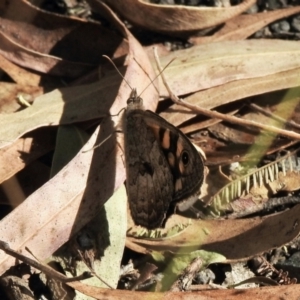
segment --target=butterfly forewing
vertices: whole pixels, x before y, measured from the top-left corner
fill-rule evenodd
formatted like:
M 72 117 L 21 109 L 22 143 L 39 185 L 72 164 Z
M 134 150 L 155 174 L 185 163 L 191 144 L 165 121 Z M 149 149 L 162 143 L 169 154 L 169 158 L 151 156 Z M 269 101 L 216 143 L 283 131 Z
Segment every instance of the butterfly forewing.
M 158 142 L 152 130 L 147 125 L 144 120 L 143 110 L 133 110 L 127 112 L 126 121 L 125 147 L 126 153 L 127 191 L 131 213 L 135 223 L 150 229 L 161 226 L 172 198 L 174 188 L 172 175 L 170 169 Z

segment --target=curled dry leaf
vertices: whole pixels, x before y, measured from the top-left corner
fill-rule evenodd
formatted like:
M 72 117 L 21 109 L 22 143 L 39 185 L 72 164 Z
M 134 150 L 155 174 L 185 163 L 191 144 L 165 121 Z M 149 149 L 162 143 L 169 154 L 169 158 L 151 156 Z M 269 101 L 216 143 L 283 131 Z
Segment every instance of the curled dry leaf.
M 261 218 L 253 218 L 237 220 L 193 220 L 191 225 L 185 228 L 181 233 L 169 238 L 152 240 L 139 238 L 128 238 L 130 242 L 134 243 L 147 249 L 170 251 L 183 253 L 198 249 L 214 252 L 216 252 L 226 257 L 227 261 L 247 259 L 256 255 L 281 246 L 291 241 L 298 236 L 300 229 L 299 215 L 300 211 L 300 204 L 290 210 L 274 215 Z M 182 223 L 186 222 L 184 217 Z M 276 237 L 273 233 L 276 232 Z
M 299 292 L 297 288 L 293 285 L 262 287 L 258 289 L 239 289 L 238 291 L 233 289 L 208 290 L 194 291 L 192 293 L 172 292 L 170 291 L 163 293 L 142 292 L 122 290 L 97 289 L 87 286 L 80 282 L 75 283 L 68 283 L 68 285 L 80 290 L 84 290 L 85 294 L 99 300 L 106 299 L 110 300 L 121 299 L 131 300 L 132 299 L 138 300 L 151 299 L 178 300 L 194 300 L 223 299 L 250 300 L 257 299 L 259 295 L 263 293 L 264 299 L 297 299 Z
M 103 54 L 113 57 L 118 57 L 127 53 L 128 49 L 127 42 L 120 36 L 96 23 L 88 22 L 78 19 L 65 17 L 55 14 L 47 13 L 31 5 L 28 1 L 20 0 L 11 0 L 4 8 L 0 16 L 0 53 L 8 59 L 22 66 L 38 71 L 61 76 L 76 77 L 98 66 Z
M 28 85 L 32 87 L 34 87 L 38 86 L 39 82 L 40 82 L 41 76 L 38 75 L 30 72 L 14 64 L 1 55 L 0 56 L 0 69 L 1 69 L 11 77 L 17 84 L 24 85 Z
M 240 14 L 253 5 L 257 1 L 253 0 L 246 0 L 240 4 L 235 6 L 223 8 L 215 7 L 193 7 L 169 5 L 160 5 L 152 4 L 139 0 L 105 0 L 105 2 L 132 23 L 150 30 L 172 34 L 183 32 L 194 31 L 218 25 Z M 99 11 L 97 1 L 93 0 L 88 0 L 92 8 Z
M 272 75 L 248 79 L 244 79 L 237 81 L 229 82 L 217 87 L 196 93 L 186 98 L 188 102 L 196 104 L 198 103 L 209 109 L 215 108 L 224 104 L 228 104 L 236 100 L 242 99 L 250 96 L 263 94 L 269 92 L 297 87 L 299 83 L 299 78 L 298 76 L 300 69 L 299 67 L 291 70 L 276 73 Z
M 0 149 L 0 183 L 8 179 L 24 168 L 26 164 L 27 165 L 33 161 L 37 158 L 47 153 L 52 150 L 55 144 L 55 136 L 52 131 L 46 130 L 48 131 L 35 131 L 19 139 L 14 143 L 4 148 Z

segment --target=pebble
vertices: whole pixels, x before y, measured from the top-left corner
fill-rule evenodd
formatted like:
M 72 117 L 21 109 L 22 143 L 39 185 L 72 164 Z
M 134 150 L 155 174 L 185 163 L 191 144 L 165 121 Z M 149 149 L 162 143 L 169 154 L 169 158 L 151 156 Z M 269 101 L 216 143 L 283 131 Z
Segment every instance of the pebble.
M 291 27 L 289 23 L 285 20 L 279 22 L 277 22 L 270 25 L 270 29 L 274 32 L 279 33 L 289 32 Z
M 296 32 L 300 32 L 300 15 L 296 15 L 298 16 L 293 17 L 291 22 L 291 26 Z

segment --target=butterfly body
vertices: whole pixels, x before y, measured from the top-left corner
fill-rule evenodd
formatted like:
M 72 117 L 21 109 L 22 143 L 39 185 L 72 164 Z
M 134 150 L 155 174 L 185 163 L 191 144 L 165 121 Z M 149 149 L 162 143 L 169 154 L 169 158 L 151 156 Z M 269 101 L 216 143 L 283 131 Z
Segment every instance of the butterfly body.
M 130 209 L 134 222 L 149 229 L 153 229 L 162 226 L 166 219 L 174 210 L 177 205 L 182 205 L 180 210 L 184 210 L 189 207 L 191 203 L 197 200 L 203 180 L 204 166 L 202 158 L 186 136 L 178 129 L 168 122 L 156 114 L 148 110 L 143 110 L 142 99 L 137 94 L 134 88 L 127 102 L 128 105 L 124 121 L 125 137 L 125 155 L 127 178 L 127 190 Z

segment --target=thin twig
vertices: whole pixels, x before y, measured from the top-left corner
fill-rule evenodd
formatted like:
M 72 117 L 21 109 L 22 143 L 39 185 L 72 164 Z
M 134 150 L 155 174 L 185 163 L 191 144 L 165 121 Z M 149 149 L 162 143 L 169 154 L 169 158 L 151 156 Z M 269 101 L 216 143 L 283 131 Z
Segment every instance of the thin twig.
M 300 129 L 300 124 L 298 124 L 293 121 L 288 121 L 269 111 L 268 111 L 261 107 L 256 104 L 252 103 L 250 103 L 249 106 L 250 107 L 256 110 L 281 122 L 284 124 L 286 124 L 295 128 Z
M 70 278 L 61 273 L 58 272 L 52 268 L 39 262 L 34 260 L 19 253 L 10 248 L 9 244 L 5 242 L 0 240 L 0 249 L 4 251 L 7 254 L 20 260 L 34 268 L 35 268 L 41 271 L 50 277 L 58 280 L 65 283 L 70 282 L 77 281 L 90 278 L 94 276 L 88 272 L 84 272 L 84 273 L 78 276 Z
M 193 259 L 193 260 L 184 270 L 173 284 L 170 289 L 170 291 L 184 291 L 189 290 L 189 289 L 196 274 L 200 271 L 203 266 L 203 260 L 199 257 L 197 257 Z
M 83 255 L 79 249 L 78 252 L 78 253 L 81 258 L 83 262 L 93 275 L 94 276 L 97 278 L 104 284 L 111 289 L 115 289 L 114 288 L 99 276 L 97 274 L 87 263 L 85 257 L 84 259 Z
M 254 121 L 237 118 L 238 117 L 223 114 L 218 112 L 199 107 L 188 103 L 177 97 L 171 90 L 167 82 L 163 73 L 160 74 L 164 84 L 169 93 L 169 95 L 172 101 L 177 104 L 187 108 L 197 113 L 205 115 L 212 118 L 218 118 L 231 123 L 245 126 L 249 126 L 258 128 L 288 137 L 289 138 L 300 140 L 300 134 L 273 126 L 259 123 Z M 154 55 L 156 62 L 158 70 L 161 72 L 162 68 L 160 64 L 156 49 L 154 47 Z
M 226 218 L 231 219 L 236 219 L 251 215 L 255 213 L 269 211 L 277 207 L 290 204 L 299 204 L 300 202 L 300 198 L 296 196 L 286 196 L 288 197 L 269 198 L 267 202 L 265 203 L 257 204 L 254 206 L 246 209 L 246 210 L 238 212 L 235 212 L 227 216 Z

